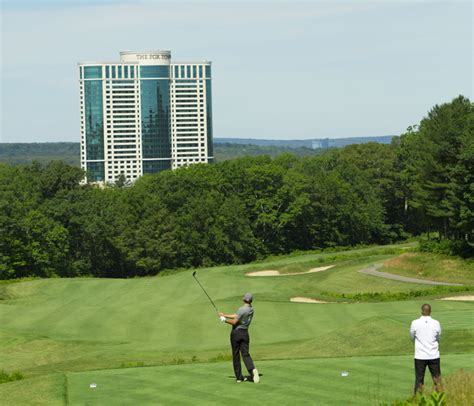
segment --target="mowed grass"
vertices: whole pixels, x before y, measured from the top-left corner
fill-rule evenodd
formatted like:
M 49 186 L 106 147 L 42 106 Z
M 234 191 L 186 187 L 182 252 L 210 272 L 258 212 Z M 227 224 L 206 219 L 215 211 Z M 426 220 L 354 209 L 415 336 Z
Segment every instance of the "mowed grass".
M 261 383 L 257 385 L 250 383 L 235 384 L 233 379 L 231 366 L 223 363 L 143 368 L 136 370 L 125 369 L 68 374 L 68 395 L 70 403 L 74 405 L 98 405 L 102 404 L 127 405 L 134 403 L 141 405 L 240 405 L 243 401 L 248 404 L 271 405 L 302 405 L 306 404 L 327 405 L 363 405 L 376 404 L 385 400 L 394 400 L 402 393 L 410 393 L 413 383 L 412 360 L 410 356 L 389 357 L 342 358 L 277 361 L 265 361 L 260 363 Z M 452 355 L 443 358 L 443 369 L 447 374 L 460 367 L 471 367 L 474 358 Z M 350 372 L 346 378 L 341 376 L 342 371 Z M 96 383 L 96 389 L 90 389 L 90 383 Z
M 217 402 L 212 396 L 224 396 L 226 387 L 235 392 L 229 355 L 229 327 L 220 323 L 206 297 L 194 280 L 191 270 L 160 277 L 125 280 L 89 279 L 49 279 L 1 285 L 4 299 L 0 301 L 0 343 L 1 367 L 8 372 L 21 371 L 28 379 L 0 385 L 0 399 L 8 399 L 9 404 L 23 404 L 26 395 L 30 404 L 75 404 L 127 404 L 88 399 L 101 393 L 102 383 L 94 393 L 83 390 L 83 384 L 95 376 L 91 370 L 101 370 L 109 391 L 123 392 L 122 401 L 135 398 L 135 394 L 143 392 L 143 402 L 167 392 L 162 404 L 179 404 L 195 390 L 194 399 L 202 404 Z M 320 382 L 332 382 L 331 374 L 324 372 L 333 360 L 339 369 L 343 362 L 363 365 L 366 356 L 369 367 L 377 368 L 377 356 L 394 355 L 394 363 L 401 362 L 400 377 L 403 387 L 393 388 L 394 397 L 405 397 L 404 389 L 412 386 L 410 355 L 414 351 L 407 335 L 410 321 L 419 315 L 419 306 L 427 299 L 399 302 L 369 303 L 302 304 L 288 302 L 291 296 L 317 297 L 323 291 L 341 292 L 404 291 L 428 287 L 359 274 L 357 270 L 391 257 L 383 248 L 360 256 L 357 249 L 352 259 L 347 255 L 330 270 L 306 275 L 274 277 L 247 277 L 246 272 L 279 266 L 289 268 L 290 261 L 310 267 L 321 266 L 321 253 L 285 258 L 275 258 L 266 263 L 198 270 L 197 276 L 222 311 L 233 312 L 239 305 L 243 293 L 250 290 L 255 296 L 255 316 L 251 331 L 253 356 L 266 370 L 262 386 L 277 392 L 300 393 L 302 399 L 312 395 L 300 390 L 306 386 L 306 372 L 292 376 L 291 371 L 297 359 L 303 371 L 317 369 Z M 470 366 L 474 350 L 473 303 L 433 301 L 434 316 L 441 321 L 443 328 L 442 354 L 453 358 L 452 368 Z M 351 374 L 348 382 L 355 382 L 352 391 L 361 391 L 360 400 L 370 395 Z M 251 392 L 250 399 L 262 403 L 265 389 L 248 388 Z M 389 390 L 387 380 L 380 384 L 382 394 Z M 183 382 L 180 376 L 189 376 Z
M 292 404 L 297 405 L 311 404 L 320 405 L 376 405 L 384 401 L 396 400 L 402 393 L 408 397 L 413 385 L 413 359 L 409 356 L 385 356 L 381 357 L 363 357 L 260 361 L 258 365 L 261 376 L 261 383 L 257 385 L 250 382 L 235 384 L 230 363 L 195 364 L 91 371 L 79 373 L 68 373 L 62 378 L 58 376 L 48 381 L 52 395 L 49 401 L 51 405 L 67 403 L 71 405 L 217 405 L 240 405 L 243 398 L 249 404 L 272 405 Z M 474 360 L 472 355 L 446 355 L 442 362 L 443 374 L 449 375 L 461 368 L 470 368 Z M 7 386 L 10 390 L 3 399 L 5 405 L 14 404 L 22 399 L 27 405 L 29 397 L 40 388 L 33 379 L 33 384 L 18 396 L 12 396 L 20 387 L 14 383 Z M 340 376 L 343 371 L 349 372 L 347 377 Z M 97 388 L 89 387 L 93 382 Z

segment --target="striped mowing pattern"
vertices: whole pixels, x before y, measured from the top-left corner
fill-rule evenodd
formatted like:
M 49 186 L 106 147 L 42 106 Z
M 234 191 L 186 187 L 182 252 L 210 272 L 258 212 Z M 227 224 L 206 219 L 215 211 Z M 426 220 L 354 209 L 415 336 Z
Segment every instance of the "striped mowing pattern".
M 272 405 L 375 405 L 381 402 L 410 397 L 413 381 L 412 358 L 408 356 L 385 356 L 381 357 L 367 357 L 264 361 L 260 361 L 257 365 L 262 376 L 260 384 L 245 383 L 237 384 L 233 382 L 231 362 L 225 362 L 206 364 L 194 364 L 141 368 L 132 368 L 68 374 L 69 404 L 80 405 L 97 405 L 102 404 L 125 405 L 129 404 L 150 405 L 241 405 L 244 398 L 245 404 Z M 443 372 L 447 374 L 460 368 L 469 368 L 474 362 L 474 356 L 457 354 L 443 357 L 442 364 Z M 98 383 L 96 389 L 89 389 L 90 382 Z M 341 377 L 341 371 L 349 371 L 349 376 Z

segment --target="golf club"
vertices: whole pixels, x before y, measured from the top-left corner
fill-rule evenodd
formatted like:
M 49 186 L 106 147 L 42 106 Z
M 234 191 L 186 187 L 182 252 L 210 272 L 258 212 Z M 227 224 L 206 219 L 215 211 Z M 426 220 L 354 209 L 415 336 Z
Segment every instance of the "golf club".
M 215 308 L 216 312 L 218 312 L 218 310 L 212 299 L 210 297 L 204 288 L 201 284 L 196 277 L 196 271 L 194 271 L 193 274 L 193 276 L 196 281 L 204 292 L 208 298 L 214 308 Z

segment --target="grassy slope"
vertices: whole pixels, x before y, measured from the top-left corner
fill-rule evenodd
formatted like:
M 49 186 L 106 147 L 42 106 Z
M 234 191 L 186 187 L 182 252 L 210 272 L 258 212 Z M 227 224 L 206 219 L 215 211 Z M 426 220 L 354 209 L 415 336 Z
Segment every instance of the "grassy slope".
M 24 390 L 28 393 L 36 384 L 39 388 L 32 400 L 50 396 L 61 404 L 65 395 L 65 372 L 138 365 L 157 365 L 176 362 L 181 359 L 189 363 L 194 356 L 199 362 L 228 357 L 228 326 L 220 325 L 206 298 L 191 276 L 191 270 L 168 276 L 128 280 L 78 279 L 37 280 L 1 286 L 8 300 L 0 301 L 0 344 L 3 368 L 8 371 L 19 370 L 33 379 L 0 385 L 0 399 L 15 388 L 19 400 Z M 266 263 L 198 270 L 198 276 L 221 310 L 234 311 L 243 292 L 252 291 L 255 295 L 256 316 L 252 331 L 252 353 L 257 360 L 327 357 L 411 354 L 412 347 L 407 337 L 407 328 L 411 319 L 417 316 L 420 301 L 317 305 L 289 303 L 288 298 L 295 295 L 317 296 L 320 291 L 348 292 L 421 289 L 426 287 L 357 274 L 356 269 L 388 257 L 372 252 L 364 252 L 371 257 L 343 258 L 341 264 L 331 270 L 314 274 L 283 277 L 247 277 L 244 273 L 255 270 L 282 268 L 290 270 L 289 263 L 304 264 L 302 268 L 318 266 L 326 261 L 319 253 L 289 258 L 276 258 Z M 472 323 L 473 303 L 435 302 L 433 311 L 444 327 L 443 354 L 474 352 L 474 329 Z M 208 366 L 199 363 L 193 366 L 205 370 L 230 370 L 230 362 Z M 126 372 L 132 375 L 146 369 L 137 368 Z M 178 380 L 176 386 L 189 384 Z M 279 361 L 286 372 L 289 367 Z M 178 400 L 182 389 L 175 393 Z
M 383 271 L 400 275 L 437 281 L 446 281 L 474 285 L 474 261 L 440 255 L 410 252 L 389 260 L 385 262 Z

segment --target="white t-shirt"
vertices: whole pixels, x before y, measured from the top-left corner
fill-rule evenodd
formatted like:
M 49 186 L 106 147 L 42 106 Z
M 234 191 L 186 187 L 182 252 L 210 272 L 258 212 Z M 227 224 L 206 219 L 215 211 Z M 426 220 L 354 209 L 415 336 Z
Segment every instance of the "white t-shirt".
M 429 316 L 422 316 L 418 319 L 412 321 L 410 329 L 410 335 L 415 344 L 415 359 L 428 360 L 436 359 L 440 357 L 439 348 L 439 341 L 441 333 L 441 327 L 439 322 Z

